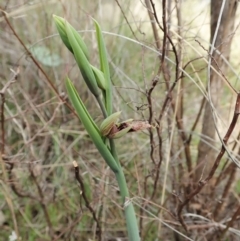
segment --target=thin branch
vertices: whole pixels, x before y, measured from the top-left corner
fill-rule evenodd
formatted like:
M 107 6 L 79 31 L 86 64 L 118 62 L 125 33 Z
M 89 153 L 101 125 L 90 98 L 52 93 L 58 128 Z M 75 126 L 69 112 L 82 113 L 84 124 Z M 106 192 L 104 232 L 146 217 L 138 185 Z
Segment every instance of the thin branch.
M 159 20 L 158 19 L 155 7 L 155 5 L 152 0 L 150 0 L 150 2 L 152 6 L 153 10 L 153 14 L 156 21 L 159 27 L 163 32 L 163 33 L 167 35 L 166 36 L 172 47 L 172 50 L 174 54 L 175 58 L 176 67 L 174 68 L 176 69 L 175 74 L 175 81 L 179 80 L 178 79 L 179 73 L 179 62 L 178 57 L 177 50 L 170 36 L 169 35 L 160 24 Z M 161 64 L 160 67 L 158 71 L 159 74 L 161 71 Z
M 138 39 L 133 30 L 127 18 L 127 17 L 124 12 L 118 0 L 115 0 L 115 1 L 119 7 L 121 11 L 121 13 L 122 13 L 125 20 L 126 20 L 128 27 L 129 25 L 130 30 L 137 41 Z
M 167 29 L 161 26 L 158 19 L 155 7 L 155 5 L 152 0 L 150 0 L 152 6 L 153 12 L 154 17 L 159 27 L 163 32 L 170 44 L 171 44 L 172 48 L 175 58 L 176 65 L 175 68 L 175 79 L 174 83 L 170 89 L 169 85 L 168 80 L 165 81 L 168 91 L 168 93 L 163 105 L 163 106 L 160 112 L 158 120 L 158 124 L 160 125 L 160 121 L 162 116 L 169 101 L 172 100 L 172 95 L 172 91 L 176 85 L 179 79 L 179 60 L 177 50 L 172 40 L 167 31 Z M 181 136 L 184 147 L 187 165 L 188 167 L 188 172 L 190 173 L 192 169 L 192 164 L 190 150 L 189 146 L 187 142 L 187 137 L 184 130 L 183 123 L 181 123 L 180 117 L 178 113 L 176 116 L 176 121 L 180 136 Z M 159 74 L 160 74 L 163 64 L 164 63 L 162 63 L 159 68 L 158 73 Z M 175 107 L 173 100 L 171 103 L 173 111 L 174 111 Z M 164 47 L 163 45 L 162 51 L 164 51 Z M 166 5 L 162 6 L 165 7 L 165 6 Z M 162 59 L 163 60 L 166 58 Z
M 166 43 L 168 34 L 168 30 L 166 20 L 166 0 L 163 0 L 162 3 L 162 15 L 163 29 L 163 33 L 164 33 L 163 37 L 162 54 L 161 59 L 161 63 L 163 64 L 165 60 L 166 50 Z M 154 10 L 155 12 L 155 6 L 152 0 L 151 1 L 151 3 Z
M 18 67 L 16 72 L 12 70 L 13 74 L 12 78 L 4 85 L 0 92 L 1 98 L 0 114 L 1 118 L 1 142 L 0 159 L 1 167 L 3 175 L 4 184 L 6 185 L 10 183 L 11 182 L 8 181 L 12 179 L 7 176 L 6 166 L 5 168 L 6 162 L 3 157 L 5 152 L 5 117 L 4 113 L 5 97 L 5 93 L 6 91 L 10 86 L 12 84 L 17 80 L 19 73 L 19 69 Z M 19 239 L 19 233 L 17 221 L 16 216 L 14 210 L 13 203 L 10 192 L 9 192 L 8 188 L 4 188 L 6 189 L 5 191 L 6 193 L 5 198 L 10 210 L 12 217 L 14 226 L 14 230 L 17 236 L 18 241 Z
M 44 194 L 40 185 L 39 184 L 39 183 L 34 173 L 32 167 L 31 169 L 31 164 L 29 164 L 29 169 L 31 177 L 33 181 L 37 188 L 39 196 L 41 200 L 40 204 L 43 210 L 44 214 L 49 230 L 50 236 L 53 237 L 54 235 L 54 231 L 53 226 L 51 221 L 50 216 L 48 212 L 47 207 L 44 201 Z
M 191 129 L 190 134 L 188 138 L 187 142 L 190 146 L 190 144 L 192 138 L 192 134 L 196 127 L 199 121 L 203 111 L 203 108 L 205 104 L 205 100 L 206 100 L 204 96 L 201 102 L 200 108 L 197 114 L 197 116 Z
M 98 230 L 97 231 L 98 240 L 100 241 L 102 240 L 101 236 L 102 236 L 101 226 L 99 221 L 95 212 L 91 206 L 86 195 L 86 192 L 82 178 L 79 172 L 79 167 L 77 162 L 75 161 L 73 161 L 73 164 L 75 172 L 75 177 L 80 186 L 81 190 L 81 195 L 82 195 L 85 202 L 86 206 L 89 210 L 91 213 L 93 218 L 97 225 Z
M 4 128 L 5 122 L 4 110 L 5 100 L 5 94 L 6 90 L 10 87 L 10 85 L 14 83 L 17 79 L 20 71 L 18 67 L 16 72 L 12 70 L 13 74 L 12 78 L 5 84 L 0 92 L 1 98 L 1 104 L 0 108 L 1 116 L 1 149 L 1 153 L 4 154 L 5 150 L 5 126 Z
M 217 203 L 217 204 L 213 213 L 213 216 L 216 221 L 217 215 L 222 213 L 221 210 L 225 199 L 228 195 L 230 191 L 231 186 L 233 182 L 235 179 L 236 170 L 236 166 L 232 163 L 231 168 L 231 172 L 229 173 L 229 177 L 226 185 L 223 192 L 221 199 L 221 201 Z
M 17 183 L 18 182 L 14 181 L 13 173 L 14 163 L 10 161 L 8 162 L 7 162 L 10 166 L 9 170 L 8 171 L 9 180 L 11 180 L 10 185 L 12 190 L 18 197 L 23 198 L 29 198 L 33 200 L 35 200 L 39 202 L 42 202 L 42 200 L 41 200 L 29 193 L 26 193 L 21 190 L 20 191 L 18 187 L 17 189 Z
M 158 52 L 161 48 L 160 39 L 158 33 L 156 24 L 154 15 L 152 11 L 152 8 L 150 4 L 149 0 L 145 0 L 145 2 L 148 12 L 149 18 L 151 22 L 153 32 L 155 41 L 157 48 Z
M 4 185 L 7 185 L 9 182 L 9 180 L 6 173 L 5 162 L 2 157 L 2 154 L 0 150 L 0 161 L 3 177 L 3 183 L 0 179 L 0 184 L 2 184 L 3 188 L 3 195 L 5 192 L 5 198 L 6 202 L 8 205 L 13 221 L 14 230 L 16 234 L 18 239 L 16 240 L 20 240 L 19 235 L 19 231 L 17 221 L 13 204 L 13 199 L 12 201 L 11 195 L 7 186 Z
M 47 83 L 54 92 L 62 102 L 66 104 L 66 105 L 71 111 L 74 115 L 78 117 L 76 113 L 69 103 L 65 101 L 65 97 L 58 93 L 58 92 L 52 81 L 50 79 L 46 73 L 34 57 L 29 50 L 22 40 L 16 32 L 9 20 L 8 17 L 7 13 L 0 7 L 0 10 L 3 14 L 5 20 L 7 24 L 12 31 L 14 35 L 17 39 L 24 49 L 28 57 L 29 56 L 32 60 L 33 62 L 39 70 L 43 75 L 45 78 Z
M 140 211 L 139 217 L 140 215 L 139 223 L 140 237 L 144 237 L 144 232 L 143 234 L 144 229 L 143 220 L 144 220 L 143 218 L 144 212 L 146 208 L 148 203 L 147 199 L 147 195 L 148 185 L 147 187 L 148 180 L 151 176 L 152 175 L 148 175 L 144 177 L 143 190 L 144 188 L 143 198 L 144 202 L 141 206 Z
M 69 230 L 73 229 L 79 222 L 82 218 L 82 217 L 81 215 L 77 215 L 77 216 L 73 222 L 69 224 L 66 228 L 61 231 L 61 233 L 52 241 L 59 241 L 62 236 Z
M 223 231 L 221 235 L 222 239 L 230 227 L 232 227 L 235 220 L 239 217 L 240 213 L 240 204 L 237 209 L 231 219 L 228 223 L 226 227 Z
M 197 187 L 189 194 L 183 202 L 179 205 L 177 213 L 178 218 L 183 227 L 187 230 L 187 227 L 181 215 L 182 210 L 185 205 L 187 205 L 190 200 L 202 190 L 202 189 L 209 181 L 213 176 L 215 172 L 219 165 L 221 159 L 226 151 L 226 145 L 236 125 L 240 112 L 240 92 L 237 97 L 234 114 L 232 120 L 232 121 L 223 139 L 223 141 L 221 149 L 217 157 L 216 158 L 214 163 L 208 175 L 204 180 L 200 180 Z
M 158 82 L 158 77 L 155 77 L 152 81 L 152 85 L 150 89 L 147 92 L 147 97 L 149 113 L 149 117 L 148 121 L 151 126 L 153 119 L 153 109 L 152 98 L 151 96 L 154 89 Z M 156 161 L 154 157 L 155 141 L 154 143 L 153 132 L 151 128 L 149 129 L 150 143 L 151 148 L 150 152 L 150 156 L 152 161 L 153 162 L 155 166 L 156 165 Z

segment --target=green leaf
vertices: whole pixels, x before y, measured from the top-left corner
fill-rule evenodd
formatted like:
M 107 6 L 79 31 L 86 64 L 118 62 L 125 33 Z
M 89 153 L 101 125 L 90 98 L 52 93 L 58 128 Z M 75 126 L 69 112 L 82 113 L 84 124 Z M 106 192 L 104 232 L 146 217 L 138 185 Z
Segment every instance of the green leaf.
M 107 52 L 104 41 L 100 26 L 99 25 L 97 21 L 93 19 L 95 24 L 96 34 L 98 45 L 99 54 L 100 62 L 100 66 L 101 70 L 104 74 L 105 79 L 106 83 L 106 97 L 105 104 L 108 115 L 111 115 L 112 113 L 112 86 L 110 76 L 109 66 L 107 58 Z
M 53 15 L 54 21 L 56 25 L 58 32 L 62 40 L 65 45 L 69 50 L 69 51 L 73 53 L 73 51 L 71 45 L 69 43 L 68 38 L 66 33 L 65 24 L 65 20 L 62 18 L 55 15 Z
M 66 31 L 66 23 L 67 21 L 65 19 L 55 15 L 53 15 L 53 16 L 57 29 L 62 40 L 65 45 L 69 50 L 69 51 L 73 53 L 73 50 L 71 45 L 69 42 L 68 37 Z M 73 26 L 68 23 L 70 28 L 73 33 L 76 40 L 78 44 L 81 48 L 83 52 L 88 60 L 90 59 L 89 56 L 89 52 L 87 47 L 85 43 L 79 34 L 73 27 Z
M 103 72 L 97 68 L 91 65 L 92 69 L 94 74 L 99 88 L 103 90 L 104 92 L 106 89 L 106 83 Z
M 95 77 L 92 70 L 91 66 L 77 41 L 70 25 L 67 21 L 66 24 L 66 31 L 68 39 L 69 42 L 72 48 L 74 56 L 81 72 L 84 79 L 89 89 L 93 94 L 96 97 L 98 97 L 100 93 L 99 90 Z
M 68 77 L 66 81 L 66 86 L 69 98 L 81 121 L 93 142 L 104 159 L 113 172 L 117 173 L 119 168 L 115 160 L 107 147 L 101 137 L 99 130 L 97 126 L 93 120 L 90 115 L 78 94 L 70 79 Z

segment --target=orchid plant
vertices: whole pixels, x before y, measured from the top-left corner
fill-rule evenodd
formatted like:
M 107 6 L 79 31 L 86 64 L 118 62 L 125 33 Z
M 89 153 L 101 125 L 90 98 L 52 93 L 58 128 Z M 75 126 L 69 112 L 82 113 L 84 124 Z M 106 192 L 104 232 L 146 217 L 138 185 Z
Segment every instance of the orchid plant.
M 130 241 L 138 241 L 140 240 L 137 220 L 132 201 L 131 200 L 123 170 L 117 156 L 114 139 L 122 136 L 129 132 L 145 129 L 151 127 L 147 122 L 137 122 L 131 119 L 120 123 L 118 122 L 121 112 L 117 112 L 113 113 L 112 86 L 110 75 L 109 66 L 107 58 L 107 53 L 101 29 L 97 21 L 93 19 L 95 26 L 98 46 L 100 65 L 100 69 L 90 64 L 90 57 L 88 49 L 85 43 L 77 31 L 64 19 L 54 15 L 53 17 L 60 36 L 64 44 L 73 55 L 79 68 L 83 78 L 89 89 L 97 101 L 104 117 L 105 118 L 99 128 L 89 113 L 72 82 L 67 76 L 66 81 L 66 87 L 69 98 L 79 118 L 99 152 L 107 164 L 114 173 L 119 187 L 122 203 L 121 203 L 125 216 L 128 235 Z

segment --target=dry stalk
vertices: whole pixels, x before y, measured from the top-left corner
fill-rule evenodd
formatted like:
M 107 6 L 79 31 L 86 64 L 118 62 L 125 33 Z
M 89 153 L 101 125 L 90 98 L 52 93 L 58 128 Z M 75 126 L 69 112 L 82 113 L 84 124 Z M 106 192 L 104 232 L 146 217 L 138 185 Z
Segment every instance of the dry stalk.
M 215 172 L 218 167 L 221 160 L 223 156 L 226 151 L 226 146 L 229 139 L 236 125 L 240 112 L 240 94 L 238 94 L 235 107 L 234 113 L 231 124 L 230 125 L 223 139 L 223 141 L 221 149 L 217 157 L 216 158 L 214 163 L 208 175 L 205 179 L 199 181 L 198 185 L 186 198 L 183 202 L 179 205 L 177 213 L 178 218 L 183 227 L 187 230 L 187 227 L 181 215 L 181 213 L 183 209 L 193 197 L 197 195 L 203 188 L 212 178 Z

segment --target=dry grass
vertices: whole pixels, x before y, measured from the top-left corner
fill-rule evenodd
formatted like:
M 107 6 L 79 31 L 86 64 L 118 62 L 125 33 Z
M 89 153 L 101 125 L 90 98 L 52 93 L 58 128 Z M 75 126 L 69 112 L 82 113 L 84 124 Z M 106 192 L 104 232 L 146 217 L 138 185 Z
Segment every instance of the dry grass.
M 0 18 L 1 32 L 0 44 L 1 54 L 0 90 L 7 86 L 1 96 L 5 98 L 4 111 L 4 121 L 1 130 L 1 150 L 2 154 L 0 180 L 0 227 L 2 240 L 7 240 L 13 230 L 24 240 L 98 240 L 96 224 L 82 197 L 80 190 L 74 175 L 72 161 L 76 160 L 80 169 L 80 174 L 84 182 L 87 199 L 100 221 L 103 240 L 126 240 L 126 230 L 119 201 L 117 186 L 113 175 L 102 160 L 78 120 L 62 101 L 66 100 L 64 80 L 67 73 L 74 82 L 83 100 L 95 120 L 100 123 L 102 118 L 94 100 L 81 79 L 73 58 L 64 47 L 56 33 L 52 14 L 63 16 L 75 27 L 80 30 L 90 50 L 92 63 L 98 65 L 97 49 L 91 16 L 98 20 L 104 30 L 111 68 L 112 80 L 114 84 L 114 108 L 123 112 L 122 119 L 148 120 L 155 125 L 159 118 L 166 96 L 165 80 L 162 73 L 155 87 L 153 80 L 156 76 L 160 61 L 155 46 L 151 27 L 146 9 L 141 1 L 118 1 L 121 11 L 116 1 L 51 1 L 11 1 L 0 1 L 0 8 L 5 10 L 9 21 L 17 35 L 32 52 L 39 65 L 34 63 L 10 28 L 2 14 Z M 184 72 L 184 76 L 173 90 L 175 109 L 168 103 L 162 114 L 160 126 L 149 132 L 131 134 L 117 141 L 118 152 L 137 211 L 141 232 L 142 240 L 218 240 L 239 206 L 240 183 L 237 181 L 239 172 L 224 155 L 213 178 L 218 183 L 208 197 L 202 197 L 201 192 L 184 207 L 182 213 L 188 232 L 182 226 L 177 215 L 178 208 L 194 185 L 188 170 L 181 133 L 192 137 L 189 147 L 191 151 L 191 163 L 194 171 L 198 149 L 197 145 L 201 137 L 201 117 L 194 130 L 192 128 L 200 108 L 202 99 L 206 94 L 206 74 L 208 61 L 209 35 L 209 6 L 202 5 L 195 8 L 187 0 L 183 7 L 181 34 L 178 31 L 176 14 L 173 1 L 171 38 L 179 50 L 179 38 L 182 38 L 182 61 L 179 66 Z M 231 89 L 219 70 L 215 70 L 224 82 L 223 92 L 219 94 L 220 107 L 216 112 L 218 116 L 218 126 L 222 138 L 228 129 L 232 116 L 238 88 L 238 73 L 239 60 L 235 57 L 239 47 L 236 40 L 239 33 L 238 28 L 235 33 L 231 66 L 233 70 L 226 74 L 227 79 L 234 87 Z M 168 51 L 166 58 L 167 72 L 170 85 L 175 81 L 175 57 L 172 51 Z M 224 235 L 226 240 L 238 240 L 240 235 L 239 230 L 239 214 Z M 228 148 L 234 158 L 239 159 L 238 124 L 231 138 Z M 175 118 L 181 106 L 184 129 L 180 130 Z M 215 149 L 218 154 L 222 142 L 217 138 Z M 161 21 L 161 7 L 157 5 L 158 17 Z M 215 207 L 222 201 L 223 205 L 216 212 Z M 53 84 L 59 95 L 55 93 L 49 83 Z M 161 44 L 164 33 L 159 30 Z M 49 80 L 43 74 L 39 66 L 43 68 Z M 189 8 L 195 9 L 189 14 Z M 227 189 L 227 196 L 222 195 Z M 46 49 L 51 53 L 49 58 Z

